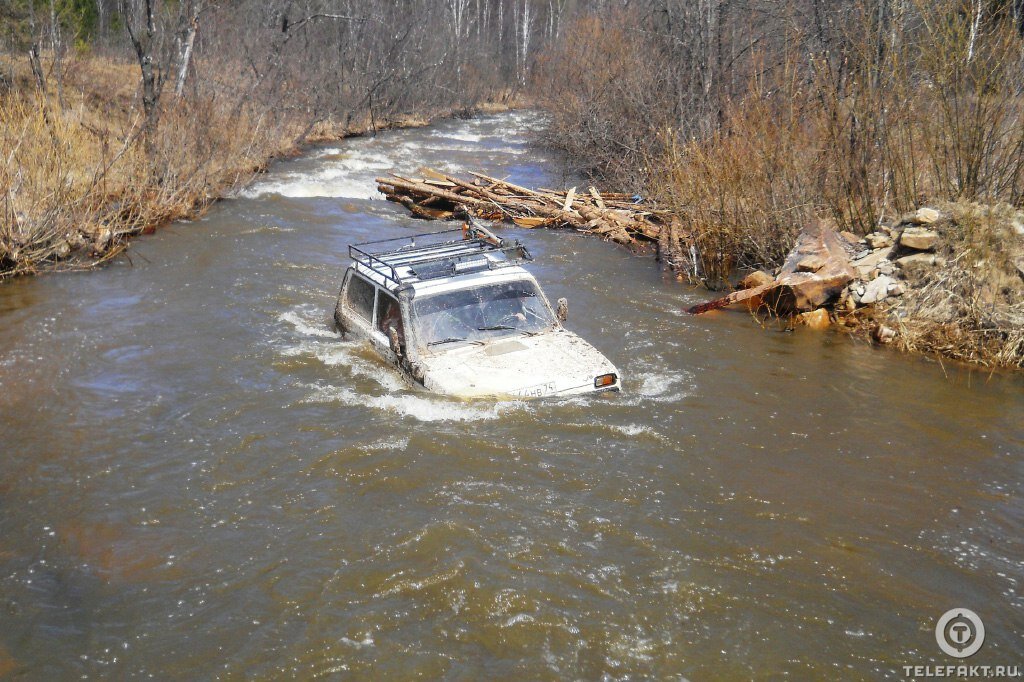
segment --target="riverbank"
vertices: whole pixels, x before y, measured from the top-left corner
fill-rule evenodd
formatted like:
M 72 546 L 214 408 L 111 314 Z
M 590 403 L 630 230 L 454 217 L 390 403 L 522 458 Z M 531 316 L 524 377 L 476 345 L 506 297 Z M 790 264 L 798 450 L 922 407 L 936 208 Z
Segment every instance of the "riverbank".
M 804 230 L 780 271 L 754 271 L 743 278 L 734 293 L 690 309 L 695 314 L 742 303 L 760 320 L 778 317 L 791 329 L 803 327 L 818 330 L 836 328 L 882 345 L 890 345 L 905 351 L 932 354 L 987 367 L 1024 368 L 1024 212 L 1005 205 L 991 207 L 961 201 L 922 208 L 884 224 L 861 239 L 849 231 L 838 233 L 824 220 Z
M 834 318 L 843 327 L 881 344 L 889 344 L 903 351 L 932 354 L 987 367 L 1024 368 L 1024 212 L 1007 205 L 987 206 L 969 202 L 945 202 L 921 209 L 884 224 L 857 244 L 861 249 L 853 263 L 858 276 L 836 301 Z
M 247 88 L 222 89 L 200 96 L 165 99 L 157 125 L 146 134 L 138 87 L 138 66 L 130 62 L 89 56 L 64 67 L 60 94 L 38 87 L 26 65 L 13 60 L 3 69 L 14 74 L 13 81 L 0 89 L 0 148 L 7 151 L 0 160 L 0 190 L 4 198 L 0 220 L 0 278 L 51 271 L 94 268 L 123 252 L 134 235 L 151 232 L 175 220 L 198 218 L 213 203 L 251 181 L 275 159 L 299 154 L 305 144 L 337 140 L 393 128 L 422 126 L 440 118 L 506 110 L 516 105 L 512 91 L 500 90 L 470 104 L 432 104 L 379 112 L 366 105 L 339 116 L 316 117 L 299 101 L 282 107 L 253 97 Z
M 939 227 L 942 264 L 921 276 L 899 269 L 905 305 L 869 305 L 875 312 L 864 328 L 884 330 L 876 338 L 909 351 L 932 352 L 986 366 L 1022 367 L 1019 259 L 1024 238 L 1013 227 L 1024 202 L 1024 104 L 1021 99 L 1021 36 L 1015 16 L 954 3 L 914 5 L 889 18 L 858 6 L 805 17 L 756 19 L 743 13 L 709 12 L 708 34 L 680 13 L 672 25 L 653 17 L 637 32 L 636 16 L 609 8 L 577 23 L 543 61 L 535 86 L 552 118 L 544 140 L 608 190 L 638 192 L 678 216 L 679 231 L 667 252 L 678 278 L 715 290 L 727 289 L 740 272 L 777 270 L 785 261 L 803 227 L 823 219 L 858 240 L 897 242 L 902 232 L 901 217 L 930 206 L 947 216 Z M 688 51 L 688 45 L 711 46 L 717 54 Z

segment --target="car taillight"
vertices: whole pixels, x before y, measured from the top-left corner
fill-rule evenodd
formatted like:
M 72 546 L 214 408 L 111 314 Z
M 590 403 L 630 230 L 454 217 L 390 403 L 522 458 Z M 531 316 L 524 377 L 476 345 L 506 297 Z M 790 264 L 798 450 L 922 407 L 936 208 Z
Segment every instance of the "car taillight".
M 598 376 L 595 378 L 594 383 L 595 388 L 599 388 L 611 386 L 615 384 L 617 380 L 617 376 L 613 373 Z

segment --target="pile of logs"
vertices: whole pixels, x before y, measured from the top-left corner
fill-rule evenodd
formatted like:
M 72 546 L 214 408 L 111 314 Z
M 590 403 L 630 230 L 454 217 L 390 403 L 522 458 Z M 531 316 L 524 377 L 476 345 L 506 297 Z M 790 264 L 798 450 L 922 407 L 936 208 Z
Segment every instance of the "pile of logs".
M 683 247 L 690 245 L 690 262 L 697 259 L 695 248 L 680 227 L 679 218 L 623 193 L 602 193 L 592 187 L 582 193 L 576 190 L 530 189 L 478 173 L 472 173 L 473 180 L 467 181 L 429 169 L 422 169 L 419 179 L 397 175 L 376 178 L 379 190 L 387 199 L 404 205 L 417 217 L 434 220 L 454 218 L 463 211 L 481 219 L 510 222 L 525 228 L 566 228 L 612 240 L 633 247 L 638 241 L 657 242 L 659 255 L 674 269 L 679 269 L 688 260 Z M 784 316 L 816 310 L 835 298 L 853 278 L 848 245 L 828 223 L 819 222 L 806 227 L 776 278 L 763 273 L 743 290 L 689 309 L 690 313 L 697 314 L 741 303 L 751 308 L 764 308 L 777 315 Z
M 657 241 L 671 220 L 671 215 L 622 193 L 602 193 L 592 187 L 579 193 L 575 187 L 566 191 L 543 189 L 533 190 L 478 173 L 472 173 L 474 180 L 468 181 L 425 168 L 421 179 L 393 175 L 376 179 L 379 190 L 388 200 L 403 204 L 417 217 L 428 219 L 451 219 L 460 208 L 477 217 L 490 220 L 504 220 L 525 228 L 566 228 L 596 235 L 630 246 L 637 241 Z

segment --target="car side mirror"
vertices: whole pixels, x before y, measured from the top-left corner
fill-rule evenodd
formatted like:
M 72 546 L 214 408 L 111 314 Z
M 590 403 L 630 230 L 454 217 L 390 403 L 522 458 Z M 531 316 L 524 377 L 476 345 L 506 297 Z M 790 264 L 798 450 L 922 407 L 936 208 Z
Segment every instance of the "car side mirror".
M 556 314 L 559 321 L 564 322 L 567 320 L 568 314 L 568 303 L 567 299 L 563 297 L 558 299 L 557 304 Z
M 401 344 L 396 328 L 393 325 L 388 327 L 387 334 L 391 351 L 400 358 L 402 357 Z

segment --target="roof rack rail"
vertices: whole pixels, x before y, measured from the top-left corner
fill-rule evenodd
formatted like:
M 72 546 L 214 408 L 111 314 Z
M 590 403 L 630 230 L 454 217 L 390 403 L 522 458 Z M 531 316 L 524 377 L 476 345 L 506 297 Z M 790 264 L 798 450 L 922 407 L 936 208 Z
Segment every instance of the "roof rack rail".
M 420 233 L 403 237 L 370 241 L 349 246 L 349 256 L 354 261 L 397 285 L 408 282 L 452 276 L 482 269 L 492 269 L 517 265 L 524 261 L 532 261 L 533 257 L 522 243 L 517 240 L 499 238 L 484 227 L 467 223 L 464 227 L 428 233 Z M 459 234 L 459 238 L 445 239 Z M 427 243 L 416 243 L 425 239 Z

